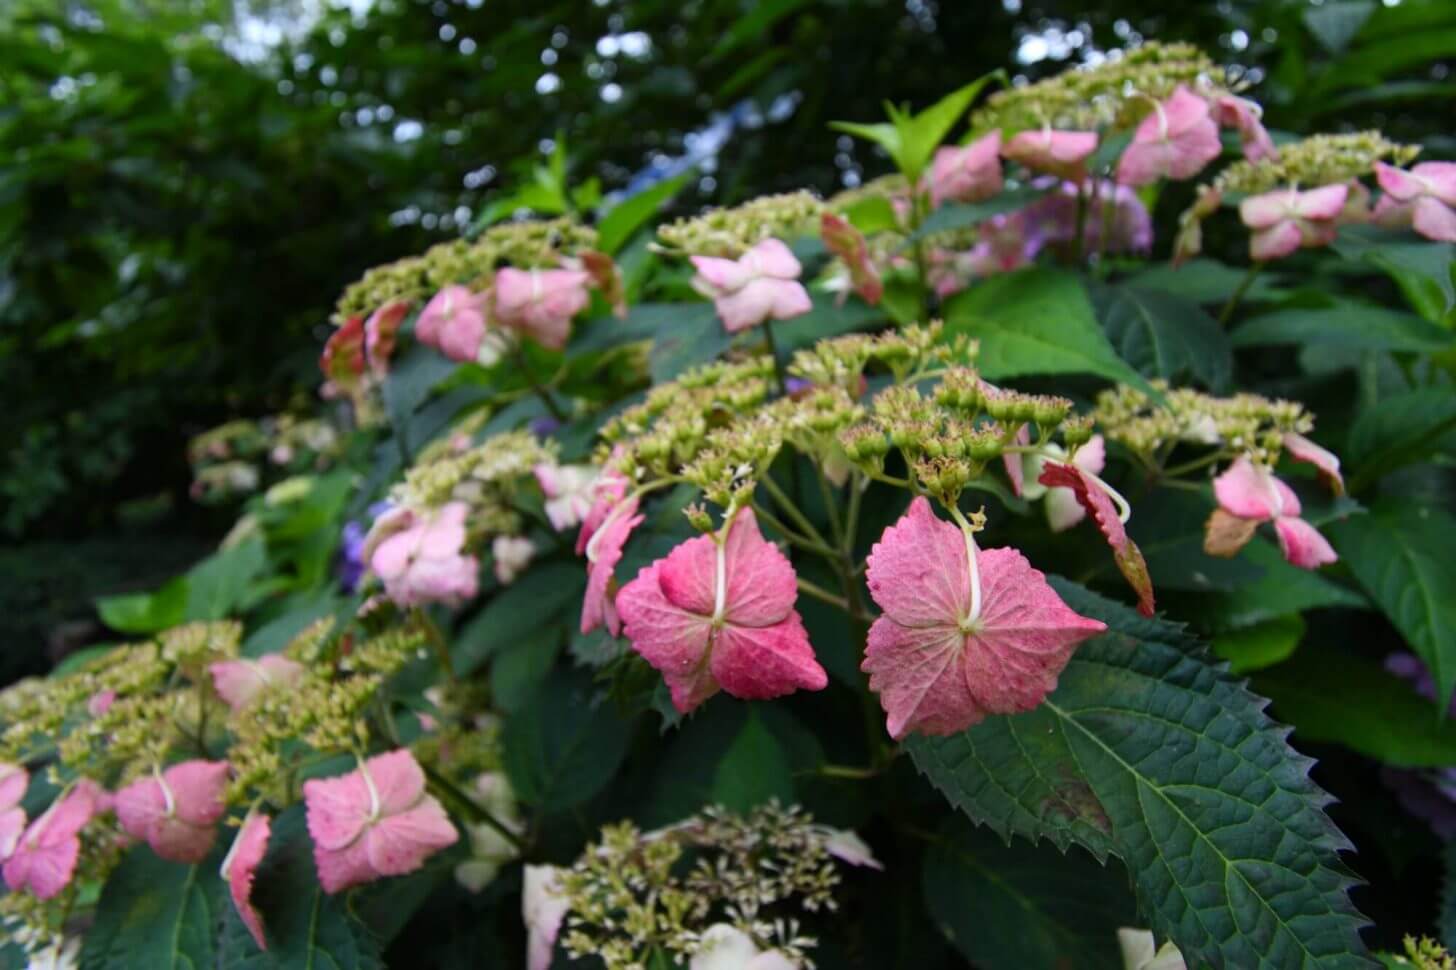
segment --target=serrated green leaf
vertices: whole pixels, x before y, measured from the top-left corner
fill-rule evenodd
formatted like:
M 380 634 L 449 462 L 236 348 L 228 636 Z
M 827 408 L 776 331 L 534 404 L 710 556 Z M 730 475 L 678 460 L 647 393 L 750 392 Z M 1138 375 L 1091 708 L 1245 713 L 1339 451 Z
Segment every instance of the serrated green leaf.
M 1443 710 L 1456 686 L 1456 597 L 1456 562 L 1451 555 L 1456 546 L 1456 519 L 1440 509 L 1424 507 L 1397 500 L 1385 500 L 1375 505 L 1366 516 L 1355 516 L 1328 527 L 1333 546 L 1368 593 L 1433 673 Z
M 1418 313 L 1432 322 L 1441 323 L 1456 302 L 1456 283 L 1452 277 L 1453 262 L 1456 258 L 1456 248 L 1452 244 L 1413 239 L 1409 236 L 1393 236 L 1390 232 L 1374 226 L 1359 225 L 1343 227 L 1333 249 L 1350 259 L 1363 259 L 1378 267 L 1395 280 Z
M 626 751 L 630 725 L 615 709 L 595 697 L 589 679 L 574 672 L 558 671 L 546 680 L 531 703 L 506 720 L 502 735 L 504 768 L 515 791 L 522 801 L 548 811 L 564 810 L 589 799 L 610 781 Z
M 1311 644 L 1287 662 L 1260 672 L 1253 680 L 1253 688 L 1271 699 L 1273 714 L 1295 727 L 1295 739 L 1338 743 L 1390 765 L 1415 768 L 1456 765 L 1456 724 L 1438 718 L 1435 705 L 1418 695 L 1408 684 L 1383 669 L 1379 664 L 1332 644 Z
M 1421 388 L 1383 399 L 1361 412 L 1351 427 L 1343 457 L 1353 470 L 1349 479 L 1352 492 L 1405 465 L 1426 460 L 1439 448 L 1456 446 L 1456 392 L 1443 388 Z
M 1121 286 L 1101 291 L 1097 300 L 1100 318 L 1113 347 L 1120 357 L 1145 376 L 1166 378 L 1173 384 L 1181 383 L 1181 378 L 1192 377 L 1214 391 L 1226 388 L 1231 378 L 1233 361 L 1228 337 L 1218 323 L 1193 300 L 1168 291 L 1130 286 Z
M 661 181 L 652 186 L 625 199 L 613 206 L 597 223 L 597 244 L 602 251 L 612 256 L 681 189 L 692 173 L 684 172 L 676 176 Z
M 934 921 L 967 959 L 983 970 L 1062 970 L 1069 967 L 1109 970 L 1123 969 L 1115 928 L 1137 923 L 1136 907 L 1120 867 L 1102 867 L 1077 848 L 1064 855 L 1046 847 L 1017 842 L 1009 844 L 953 815 L 939 828 L 937 839 L 926 851 L 922 874 L 923 895 Z
M 1239 675 L 1279 664 L 1293 654 L 1304 635 L 1306 626 L 1300 614 L 1294 613 L 1267 619 L 1253 624 L 1226 631 L 1214 637 L 1211 644 L 1214 654 L 1229 662 L 1230 673 Z
M 1321 572 L 1301 569 L 1287 563 L 1275 544 L 1257 536 L 1241 552 L 1239 558 L 1259 568 L 1262 572 L 1256 580 L 1238 585 L 1228 592 L 1201 595 L 1196 603 L 1206 628 L 1223 631 L 1258 623 L 1290 612 L 1332 607 L 1361 608 L 1370 605 L 1362 595 L 1331 580 Z
M 1131 384 L 1152 392 L 1144 378 L 1118 356 L 1097 322 L 1090 302 L 1078 277 L 1052 269 L 1034 268 L 994 276 L 951 298 L 944 307 L 946 336 L 966 335 L 981 342 L 977 365 L 983 375 L 992 380 L 1035 374 L 1088 373 Z
M 944 738 L 913 737 L 907 745 L 918 767 L 960 810 L 1001 834 L 1050 840 L 1061 848 L 1075 841 L 1099 856 L 1118 855 L 1127 865 L 1141 909 L 1156 936 L 1172 938 L 1191 965 L 1206 963 L 1216 968 L 1373 967 L 1357 933 L 1363 921 L 1347 897 L 1354 880 L 1338 856 L 1351 846 L 1322 811 L 1329 798 L 1308 777 L 1310 762 L 1286 745 L 1283 731 L 1263 714 L 1264 702 L 1207 659 L 1178 626 L 1140 616 L 1064 580 L 1052 582 L 1071 608 L 1109 623 L 1110 631 L 1081 645 L 1060 678 L 1057 691 L 1029 714 L 989 719 L 964 733 Z
M 1447 349 L 1456 343 L 1456 336 L 1415 315 L 1379 307 L 1345 303 L 1322 309 L 1288 309 L 1255 317 L 1231 333 L 1231 343 L 1236 348 L 1273 345 L 1295 345 L 1322 344 L 1369 350 L 1395 350 L 1431 352 Z
M 1197 258 L 1177 267 L 1164 263 L 1147 267 L 1124 281 L 1129 285 L 1172 292 L 1201 304 L 1223 303 L 1245 285 L 1248 271 L 1242 268 L 1235 268 L 1209 258 Z M 1246 302 L 1268 299 L 1283 294 L 1270 274 L 1266 271 L 1246 286 L 1242 299 Z
M 152 593 L 137 593 L 98 598 L 96 606 L 103 622 L 117 632 L 129 634 L 149 634 L 180 624 L 184 619 L 188 598 L 187 579 L 179 576 Z
M 995 79 L 1007 84 L 1008 80 L 1005 70 L 998 70 L 987 74 L 950 93 L 915 115 L 898 123 L 903 147 L 901 170 L 912 182 L 916 181 L 928 165 L 934 152 L 985 86 Z
M 250 583 L 268 568 L 268 559 L 265 541 L 260 537 L 253 537 L 229 548 L 222 549 L 193 567 L 187 574 L 187 603 L 183 617 L 184 621 L 224 619 L 245 601 Z
M 160 859 L 145 844 L 133 847 L 109 877 L 97 905 L 94 922 L 85 935 L 81 959 L 82 970 L 199 970 L 212 965 L 216 958 L 215 926 L 226 898 L 217 871 L 222 849 L 217 850 L 207 862 L 189 866 Z
M 556 561 L 537 566 L 500 592 L 473 618 L 463 626 L 453 638 L 451 652 L 456 674 L 468 675 L 497 653 L 529 637 L 542 626 L 558 618 L 570 618 L 573 622 L 585 588 L 585 569 L 580 563 Z

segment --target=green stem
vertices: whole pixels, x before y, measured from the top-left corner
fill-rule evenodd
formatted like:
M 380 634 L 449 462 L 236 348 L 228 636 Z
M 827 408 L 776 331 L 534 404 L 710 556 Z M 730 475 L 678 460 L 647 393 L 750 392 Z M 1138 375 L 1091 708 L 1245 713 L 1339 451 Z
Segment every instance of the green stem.
M 1174 466 L 1163 468 L 1160 474 L 1167 477 L 1174 477 L 1198 470 L 1219 461 L 1226 456 L 1220 451 L 1216 451 L 1196 459 Z
M 806 551 L 815 553 L 833 561 L 838 558 L 838 552 L 829 546 L 800 535 L 784 523 L 760 503 L 755 501 L 750 504 L 758 517 L 779 532 L 787 542 Z
M 810 581 L 800 577 L 797 581 L 798 589 L 802 592 L 821 601 L 838 607 L 848 613 L 852 612 L 850 602 L 843 597 L 838 596 Z
M 868 486 L 868 480 L 862 481 L 856 472 L 851 474 L 850 485 L 850 499 L 844 523 L 842 550 L 846 560 L 852 559 L 862 501 L 862 497 Z
M 775 373 L 779 384 L 780 394 L 788 396 L 787 379 L 785 365 L 780 356 L 774 335 L 773 320 L 765 320 L 763 325 L 767 344 L 773 361 Z
M 458 814 L 469 818 L 474 822 L 483 822 L 496 830 L 520 852 L 525 846 L 520 835 L 490 812 L 478 805 L 448 779 L 427 764 L 423 766 L 430 787 L 442 800 L 450 804 Z
M 1218 321 L 1221 328 L 1226 327 L 1231 319 L 1235 310 L 1258 274 L 1262 268 L 1262 263 L 1256 261 L 1251 264 L 1248 270 L 1233 293 L 1232 293 L 1219 314 Z
M 521 346 L 518 342 L 513 348 L 513 356 L 523 375 L 531 385 L 532 389 L 555 419 L 564 423 L 568 417 L 551 396 L 549 391 L 542 385 L 531 367 Z
M 810 460 L 813 465 L 821 496 L 827 512 L 832 540 L 837 545 L 841 545 L 843 535 L 839 518 L 837 501 L 829 482 L 818 462 Z
M 775 501 L 801 531 L 812 540 L 826 547 L 831 547 L 824 537 L 773 479 L 770 474 L 764 474 L 759 480 Z
M 423 630 L 435 653 L 442 671 L 450 681 L 455 679 L 452 660 L 447 645 L 440 629 L 422 608 L 416 607 L 412 610 L 415 620 Z

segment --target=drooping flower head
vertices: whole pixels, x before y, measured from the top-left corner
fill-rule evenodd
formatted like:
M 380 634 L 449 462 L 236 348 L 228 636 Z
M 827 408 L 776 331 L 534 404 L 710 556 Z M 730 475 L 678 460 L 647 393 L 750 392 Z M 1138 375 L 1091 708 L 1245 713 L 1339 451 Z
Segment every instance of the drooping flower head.
M 243 658 L 212 663 L 208 669 L 217 693 L 234 712 L 244 709 L 262 692 L 271 687 L 286 687 L 297 682 L 305 672 L 303 665 L 277 654 L 271 654 L 255 659 Z
M 1436 241 L 1456 242 L 1456 162 L 1427 162 L 1415 165 L 1409 172 L 1378 161 L 1375 165 L 1377 180 L 1387 196 L 1381 200 L 1385 211 L 1376 210 L 1378 215 L 1387 223 L 1405 221 L 1423 236 Z
M 736 260 L 709 256 L 692 256 L 691 260 L 697 272 L 692 282 L 695 290 L 713 300 L 716 311 L 728 332 L 735 333 L 758 325 L 769 319 L 785 320 L 807 313 L 813 307 L 808 293 L 799 281 L 801 266 L 787 245 L 777 238 L 768 238 L 756 244 Z
M 307 780 L 303 788 L 309 834 L 314 842 L 314 857 L 321 885 L 330 894 L 386 876 L 402 875 L 419 869 L 430 855 L 457 842 L 458 834 L 438 800 L 426 793 L 424 772 L 409 750 L 402 749 L 368 758 L 353 772 L 336 778 Z
M 506 266 L 496 274 L 494 288 L 496 316 L 501 324 L 531 337 L 544 346 L 556 350 L 563 349 L 569 337 L 572 319 L 590 303 L 589 287 L 592 277 L 588 271 L 579 269 L 520 269 Z
M 489 293 L 475 293 L 465 286 L 452 284 L 444 287 L 429 301 L 421 312 L 416 324 L 415 335 L 421 342 L 435 347 L 451 359 L 462 362 L 477 362 L 488 327 Z
M 797 576 L 785 555 L 763 537 L 751 508 L 735 513 L 724 534 L 704 535 L 683 542 L 664 558 L 649 565 L 619 592 L 617 605 L 633 648 L 664 676 L 677 711 L 687 713 L 720 689 L 742 699 L 768 699 L 801 689 L 818 690 L 827 685 L 827 675 L 817 661 L 794 603 L 797 597 Z
M 999 193 L 1004 186 L 999 155 L 1001 150 L 1001 133 L 998 128 L 963 147 L 944 146 L 936 150 L 929 175 L 929 190 L 933 206 L 939 206 L 947 201 L 970 202 L 987 199 Z
M 226 808 L 223 793 L 228 781 L 229 767 L 226 762 L 194 760 L 180 763 L 136 781 L 117 792 L 115 799 L 117 818 L 126 833 L 136 839 L 146 841 L 158 856 L 171 861 L 194 863 L 202 861 L 211 849 L 217 834 L 216 827 Z
M 1334 494 L 1339 495 L 1344 494 L 1344 483 L 1341 471 L 1340 459 L 1333 453 L 1300 434 L 1287 431 L 1282 437 L 1283 448 L 1294 460 L 1313 465 L 1321 478 Z
M 898 740 L 913 731 L 936 735 L 957 733 L 992 715 L 1032 711 L 1056 685 L 1058 677 L 1078 643 L 1104 630 L 1106 625 L 1074 613 L 1018 551 L 1010 547 L 978 550 L 969 532 L 936 517 L 926 497 L 915 497 L 905 515 L 882 535 L 870 554 L 866 576 L 871 595 L 884 612 L 871 627 L 863 665 L 887 715 L 887 731 Z
M 872 305 L 877 305 L 883 295 L 883 285 L 879 271 L 870 255 L 864 235 L 848 221 L 833 212 L 826 211 L 821 217 L 821 236 L 827 249 L 842 261 L 848 274 L 848 284 L 861 298 Z
M 374 549 L 370 558 L 371 567 L 381 580 L 389 597 L 401 606 L 407 607 L 430 602 L 458 603 L 476 596 L 479 565 L 476 557 L 463 554 L 467 533 L 465 524 L 470 508 L 465 502 L 451 502 L 420 518 L 403 509 L 409 518 L 389 520 L 389 530 L 403 523 L 404 527 L 389 534 Z M 377 527 L 385 525 L 385 517 L 381 517 Z
M 582 536 L 588 537 L 582 550 L 587 558 L 587 585 L 581 613 L 580 631 L 585 634 L 603 625 L 613 637 L 620 633 L 622 625 L 618 610 L 615 567 L 620 562 L 627 539 L 646 517 L 637 513 L 638 498 L 630 496 L 611 505 L 599 523 L 594 525 L 591 515 L 583 525 Z
M 1097 149 L 1098 137 L 1095 132 L 1054 130 L 1048 127 L 1020 132 L 1007 141 L 1000 151 L 1003 157 L 1016 161 L 1032 170 L 1051 174 L 1075 183 L 1085 178 L 1085 161 Z
M 1239 206 L 1240 218 L 1253 231 L 1250 241 L 1250 257 L 1258 262 L 1286 257 L 1301 248 L 1317 248 L 1333 243 L 1338 231 L 1337 220 L 1345 206 L 1349 191 L 1346 184 L 1336 184 L 1305 191 L 1281 189 L 1243 199 Z
M 1065 531 L 1082 521 L 1086 513 L 1073 489 L 1061 486 L 1047 487 L 1039 481 L 1048 460 L 1066 462 L 1065 450 L 1055 443 L 1043 444 L 1044 454 L 1007 455 L 1008 461 L 1015 461 L 1020 465 L 1022 482 L 1017 494 L 1029 501 L 1043 500 L 1048 524 L 1053 532 Z M 1090 475 L 1099 475 L 1104 470 L 1106 458 L 1105 441 L 1101 435 L 1095 435 L 1075 451 L 1070 463 Z
M 549 970 L 555 943 L 570 906 L 569 902 L 561 892 L 557 867 L 546 865 L 526 865 L 523 872 L 522 917 L 528 933 L 527 952 L 527 970 Z
M 239 916 L 260 949 L 267 950 L 267 945 L 261 915 L 252 901 L 251 895 L 256 872 L 264 857 L 270 835 L 271 821 L 266 814 L 251 810 L 246 817 L 233 843 L 220 868 L 220 877 L 227 883 L 232 901 Z
M 24 831 L 27 819 L 21 803 L 29 784 L 29 774 L 21 765 L 0 761 L 0 864 L 12 854 Z
M 1221 153 L 1217 126 L 1210 114 L 1209 103 L 1180 84 L 1170 97 L 1154 105 L 1154 111 L 1144 118 L 1135 131 L 1132 141 L 1123 153 L 1118 166 L 1117 179 L 1122 185 L 1141 186 L 1163 179 L 1181 180 L 1193 177 Z
M 1251 162 L 1277 158 L 1279 153 L 1262 122 L 1262 110 L 1258 104 L 1248 99 L 1225 93 L 1213 98 L 1212 111 L 1215 119 L 1221 126 L 1235 128 L 1239 133 L 1244 157 Z
M 28 891 L 41 900 L 50 899 L 59 894 L 72 879 L 80 851 L 79 833 L 100 809 L 104 793 L 100 787 L 88 779 L 82 779 L 53 802 L 50 807 L 30 824 L 5 863 L 3 873 L 7 885 L 14 892 Z
M 395 348 L 399 329 L 410 308 L 410 303 L 404 300 L 390 300 L 374 311 L 364 323 L 364 350 L 370 369 L 376 376 L 381 377 L 386 374 Z
M 1265 466 L 1255 463 L 1247 455 L 1239 457 L 1224 473 L 1214 479 L 1214 490 L 1219 506 L 1210 522 L 1204 548 L 1212 554 L 1231 555 L 1252 535 L 1253 529 L 1248 527 L 1240 533 L 1242 540 L 1226 538 L 1234 526 L 1227 518 L 1241 519 L 1248 523 L 1272 521 L 1285 559 L 1299 568 L 1314 569 L 1337 560 L 1337 555 L 1326 539 L 1311 525 L 1300 518 L 1301 506 L 1297 495 Z M 1221 544 L 1210 540 L 1216 538 L 1226 539 Z
M 1143 554 L 1126 530 L 1125 522 L 1130 513 L 1120 495 L 1114 500 L 1114 493 L 1095 473 L 1080 465 L 1047 461 L 1037 481 L 1049 487 L 1064 487 L 1070 489 L 1080 505 L 1089 513 L 1113 550 L 1115 564 L 1139 598 L 1138 611 L 1146 616 L 1153 615 L 1155 604 L 1151 579 Z
M 543 463 L 536 465 L 533 471 L 545 497 L 544 510 L 553 528 L 559 532 L 578 526 L 592 508 L 596 483 L 599 473 L 593 465 L 559 465 Z

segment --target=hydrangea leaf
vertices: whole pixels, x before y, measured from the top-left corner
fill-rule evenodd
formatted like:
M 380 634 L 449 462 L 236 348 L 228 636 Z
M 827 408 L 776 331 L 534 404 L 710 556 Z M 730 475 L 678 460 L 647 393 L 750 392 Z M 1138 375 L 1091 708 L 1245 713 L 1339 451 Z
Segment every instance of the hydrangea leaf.
M 1331 799 L 1307 777 L 1312 762 L 1286 745 L 1286 732 L 1264 714 L 1265 703 L 1211 660 L 1179 626 L 1145 618 L 1066 581 L 1053 584 L 1073 610 L 1107 622 L 1110 631 L 1081 645 L 1046 704 L 1026 715 L 993 719 L 948 739 L 915 738 L 907 745 L 919 769 L 963 812 L 1002 835 L 1050 840 L 1061 849 L 1076 841 L 1101 859 L 1114 854 L 1126 863 L 1141 910 L 1158 938 L 1172 938 L 1192 965 L 1232 968 L 1308 967 L 1351 968 L 1375 966 L 1357 934 L 1364 921 L 1347 896 L 1355 881 L 1338 856 L 1352 847 L 1322 810 Z
M 86 933 L 81 958 L 82 970 L 128 970 L 144 966 L 150 970 L 181 970 L 214 965 L 217 960 L 217 941 L 214 927 L 227 903 L 222 882 L 216 876 L 223 849 L 217 847 L 210 860 L 196 865 L 182 865 L 160 859 L 145 844 L 133 847 L 108 879 L 97 906 L 94 923 Z
M 1177 293 L 1163 290 L 1124 285 L 1100 289 L 1095 295 L 1101 321 L 1114 347 L 1122 357 L 1146 376 L 1166 378 L 1173 381 L 1191 376 L 1213 391 L 1225 391 L 1231 378 L 1233 360 L 1228 338 L 1220 326 L 1197 302 Z
M 589 799 L 610 782 L 625 754 L 631 727 L 610 704 L 596 700 L 589 678 L 574 672 L 557 671 L 546 680 L 534 699 L 506 721 L 503 732 L 503 766 L 513 788 L 522 801 L 548 811 L 564 810 Z

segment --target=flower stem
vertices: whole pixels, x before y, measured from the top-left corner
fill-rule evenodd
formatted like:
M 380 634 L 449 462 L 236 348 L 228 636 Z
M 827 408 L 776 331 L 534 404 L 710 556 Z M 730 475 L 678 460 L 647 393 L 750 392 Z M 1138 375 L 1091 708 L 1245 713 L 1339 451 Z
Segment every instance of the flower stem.
M 764 474 L 759 480 L 771 496 L 784 512 L 805 535 L 826 548 L 831 547 L 825 538 L 773 479 L 770 474 Z
M 799 577 L 797 581 L 798 589 L 805 594 L 841 609 L 847 613 L 851 613 L 851 605 L 845 597 L 838 596 L 810 581 Z
M 1218 321 L 1221 328 L 1226 327 L 1231 319 L 1235 310 L 1258 274 L 1262 268 L 1262 263 L 1256 261 L 1252 263 L 1237 287 L 1231 295 L 1219 314 Z
M 775 374 L 779 384 L 780 394 L 788 396 L 787 379 L 785 365 L 780 356 L 774 335 L 773 320 L 765 320 L 763 326 L 769 351 L 773 360 Z
M 787 542 L 806 551 L 815 553 L 834 562 L 838 557 L 838 552 L 829 546 L 801 535 L 784 523 L 760 503 L 755 501 L 751 506 L 759 518 L 766 522 L 782 535 Z
M 448 647 L 439 628 L 423 609 L 416 606 L 413 610 L 414 619 L 422 629 L 434 650 L 442 671 L 449 680 L 454 680 L 453 664 Z
M 506 824 L 471 799 L 455 785 L 437 771 L 427 765 L 422 765 L 430 788 L 458 814 L 468 818 L 473 822 L 483 822 L 496 830 L 520 852 L 524 846 L 522 837 Z
M 531 385 L 533 391 L 543 403 L 547 409 L 556 420 L 564 423 L 568 417 L 551 396 L 549 390 L 542 385 L 530 365 L 521 345 L 518 343 L 513 346 L 513 356 L 523 375 Z

